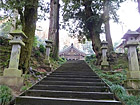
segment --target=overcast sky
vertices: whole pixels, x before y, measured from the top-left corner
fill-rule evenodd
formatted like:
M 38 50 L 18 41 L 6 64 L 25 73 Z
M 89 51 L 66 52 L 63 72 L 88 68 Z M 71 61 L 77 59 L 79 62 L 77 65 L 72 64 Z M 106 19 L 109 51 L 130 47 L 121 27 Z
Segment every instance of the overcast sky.
M 137 6 L 137 2 L 132 2 L 132 0 L 127 0 L 126 2 L 122 3 L 120 8 L 117 13 L 119 15 L 120 19 L 119 21 L 121 22 L 119 24 L 115 23 L 111 20 L 110 22 L 111 34 L 113 42 L 113 43 L 118 42 L 120 42 L 122 37 L 123 37 L 123 36 L 128 30 L 129 29 L 133 31 L 140 27 L 140 14 L 138 12 Z M 61 45 L 63 41 L 64 40 L 66 39 L 63 37 L 67 37 L 68 32 L 64 31 L 65 30 L 60 30 L 60 44 L 61 48 L 63 45 Z M 41 26 L 44 27 L 45 30 L 47 26 L 48 29 L 49 25 L 49 21 L 48 20 L 45 22 L 41 22 Z M 103 37 L 106 35 L 101 35 L 102 40 L 106 38 Z M 73 41 L 74 40 L 70 41 L 73 42 Z
M 140 14 L 138 13 L 137 2 L 132 2 L 132 0 L 127 0 L 127 1 L 121 4 L 121 8 L 117 11 L 119 12 L 117 12 L 120 18 L 120 20 L 121 24 L 113 23 L 113 21 L 110 21 L 111 27 L 111 33 L 113 42 L 119 41 L 128 30 L 129 29 L 133 31 L 134 31 L 140 27 Z

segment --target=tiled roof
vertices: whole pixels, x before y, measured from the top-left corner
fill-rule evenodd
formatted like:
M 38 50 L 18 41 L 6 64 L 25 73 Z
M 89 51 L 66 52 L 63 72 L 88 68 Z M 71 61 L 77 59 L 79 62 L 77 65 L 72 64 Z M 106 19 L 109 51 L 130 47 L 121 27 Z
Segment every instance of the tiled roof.
M 140 32 L 140 27 L 135 31 Z
M 71 46 L 70 46 L 59 53 L 59 55 L 68 53 L 72 48 L 75 52 L 76 52 L 84 56 L 86 56 L 86 54 L 75 47 L 74 47 L 72 43 Z

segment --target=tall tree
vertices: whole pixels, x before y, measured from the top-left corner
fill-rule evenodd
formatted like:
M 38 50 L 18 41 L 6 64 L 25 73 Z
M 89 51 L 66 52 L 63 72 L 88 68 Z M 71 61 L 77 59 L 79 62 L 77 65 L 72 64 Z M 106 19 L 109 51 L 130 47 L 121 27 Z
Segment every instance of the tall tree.
M 109 11 L 110 5 L 110 1 L 108 0 L 104 0 L 104 5 L 103 9 L 104 13 L 104 17 L 102 18 L 104 18 L 105 30 L 106 41 L 108 42 L 108 48 L 109 52 L 113 51 L 113 45 L 111 36 L 110 27 L 110 23 L 109 22 L 110 18 L 109 13 L 110 9 Z
M 86 38 L 92 41 L 92 47 L 97 57 L 98 57 L 101 45 L 100 34 L 102 30 L 101 31 L 101 26 L 103 22 L 102 17 L 101 19 L 102 15 L 97 13 L 99 12 L 99 10 L 102 4 L 97 1 L 96 0 L 93 4 L 92 0 L 80 0 L 82 1 L 76 0 L 63 0 L 63 1 L 65 4 L 63 10 L 64 10 L 63 17 L 66 24 L 67 25 L 66 21 L 67 22 L 72 19 L 74 20 L 73 23 L 69 23 L 70 25 L 70 32 L 74 33 L 73 35 L 77 34 L 80 37 L 77 37 L 82 39 L 83 35 L 84 36 L 88 37 Z M 73 24 L 76 26 L 74 27 L 72 27 L 71 24 Z M 99 7 L 99 9 L 94 8 L 97 6 Z M 78 23 L 79 24 L 74 24 L 76 23 Z
M 100 33 L 102 33 L 104 29 L 102 28 L 102 24 L 104 24 L 104 17 L 105 17 L 103 12 L 105 12 L 105 14 L 106 16 L 111 18 L 111 16 L 114 20 L 118 19 L 116 18 L 117 16 L 116 11 L 119 7 L 119 4 L 125 0 L 107 0 L 105 1 L 109 1 L 110 5 L 111 4 L 112 8 L 108 11 L 108 7 L 107 9 L 105 8 L 104 7 L 105 0 L 67 0 L 63 0 L 64 4 L 63 11 L 64 11 L 63 16 L 65 25 L 68 25 L 66 22 L 70 21 L 71 22 L 73 19 L 73 24 L 75 24 L 75 27 L 73 28 L 70 26 L 70 31 L 74 33 L 74 35 L 78 32 L 80 32 L 76 35 L 81 36 L 77 38 L 82 38 L 80 37 L 85 36 L 92 41 L 92 46 L 95 53 L 98 58 L 100 59 L 100 52 L 101 44 L 100 37 Z M 107 40 L 110 40 L 110 44 L 112 42 L 109 31 L 110 32 L 109 27 L 110 27 L 108 23 L 106 23 L 106 32 L 108 32 Z M 69 25 L 72 25 L 70 24 L 72 23 L 69 23 Z M 111 44 L 111 48 L 112 50 L 112 46 Z M 111 15 L 108 14 L 110 13 Z M 109 29 L 107 29 L 108 27 Z M 72 30 L 74 31 L 71 31 Z
M 50 23 L 49 28 L 48 39 L 53 41 L 52 53 L 52 57 L 57 60 L 58 59 L 59 45 L 59 0 L 51 0 L 50 3 L 50 10 L 51 8 L 50 13 Z
M 105 31 L 106 29 L 107 36 L 107 40 L 109 40 L 111 48 L 113 47 L 111 38 L 110 34 L 110 30 L 109 19 L 112 17 L 115 21 L 117 20 L 117 16 L 116 11 L 119 7 L 119 4 L 126 0 L 79 0 L 63 0 L 64 4 L 64 9 L 63 7 L 64 13 L 64 15 L 63 16 L 66 21 L 73 19 L 78 21 L 78 25 L 77 26 L 73 32 L 75 33 L 77 31 L 74 31 L 78 29 L 80 30 L 78 36 L 82 33 L 93 42 L 93 44 L 92 42 L 94 52 L 95 52 L 97 56 L 100 48 L 100 33 L 104 32 L 103 31 L 102 29 L 102 25 L 105 21 L 106 26 Z
M 37 14 L 38 4 L 38 0 L 26 0 L 25 4 L 26 2 L 25 8 L 23 13 L 22 10 L 23 12 L 23 8 L 18 8 L 19 13 L 21 18 L 19 19 L 21 19 L 22 27 L 23 32 L 27 35 L 28 39 L 23 41 L 26 43 L 25 44 L 25 48 L 24 46 L 21 51 L 20 66 L 23 70 L 24 71 L 28 69 L 29 65 L 30 58 L 33 44 L 35 33 L 36 28 Z
M 17 21 L 17 23 L 21 24 L 22 27 L 21 28 L 26 35 L 27 35 L 28 39 L 23 41 L 25 42 L 25 47 L 22 47 L 20 62 L 20 69 L 22 69 L 24 73 L 27 69 L 28 71 L 29 64 L 32 48 L 33 43 L 35 34 L 36 27 L 36 23 L 38 18 L 38 7 L 42 8 L 39 10 L 43 10 L 47 12 L 47 8 L 43 8 L 45 7 L 44 2 L 43 0 L 1 0 L 0 2 L 1 8 L 2 8 L 6 11 L 8 12 L 6 13 L 11 12 L 8 15 L 12 13 L 14 11 L 12 10 L 17 10 L 19 14 L 20 18 L 20 22 Z M 44 13 L 43 11 L 42 13 Z
M 101 45 L 100 35 L 99 34 L 97 30 L 96 29 L 97 27 L 101 27 L 103 21 L 102 20 L 98 21 L 96 21 L 90 17 L 92 17 L 92 16 L 96 15 L 98 16 L 95 17 L 100 18 L 99 15 L 98 15 L 95 13 L 94 14 L 91 7 L 92 1 L 90 0 L 84 0 L 83 3 L 83 4 L 85 8 L 85 17 L 87 18 L 86 22 L 86 26 L 89 32 L 90 38 L 92 42 L 92 46 L 95 53 L 97 57 L 99 57 L 99 53 Z

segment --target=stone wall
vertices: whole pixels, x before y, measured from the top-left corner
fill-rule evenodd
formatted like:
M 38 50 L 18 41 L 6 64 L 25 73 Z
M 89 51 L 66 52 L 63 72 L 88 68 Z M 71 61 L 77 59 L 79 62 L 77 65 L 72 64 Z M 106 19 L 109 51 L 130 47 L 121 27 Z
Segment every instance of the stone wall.
M 112 54 L 111 58 L 109 60 L 110 66 L 111 64 L 111 69 L 114 70 L 124 69 L 128 69 L 128 61 L 127 54 L 123 53 L 115 53 L 113 54 Z
M 8 65 L 10 58 L 11 49 L 11 45 L 9 44 L 9 40 L 11 40 L 3 37 L 0 37 L 0 72 L 4 72 L 3 71 L 5 67 L 6 69 L 8 66 Z M 0 74 L 1 76 L 1 73 Z

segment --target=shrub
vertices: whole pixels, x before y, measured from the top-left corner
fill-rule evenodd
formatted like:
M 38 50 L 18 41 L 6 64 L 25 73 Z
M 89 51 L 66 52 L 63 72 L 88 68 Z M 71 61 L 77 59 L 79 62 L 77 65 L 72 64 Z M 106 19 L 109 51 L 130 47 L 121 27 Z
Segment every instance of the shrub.
M 39 47 L 39 51 L 43 53 L 45 52 L 45 48 L 43 44 L 42 43 Z
M 23 91 L 25 91 L 29 89 L 32 85 L 33 84 L 29 83 L 24 86 L 22 86 L 20 90 Z
M 35 51 L 35 56 L 38 57 L 40 56 L 40 51 Z
M 1 46 L 4 42 L 4 41 L 1 37 L 0 39 L 0 44 Z
M 10 88 L 6 86 L 2 85 L 0 85 L 0 105 L 7 105 L 12 99 L 12 92 Z
M 35 36 L 34 38 L 33 47 L 37 47 L 38 43 L 37 37 Z
M 96 56 L 94 55 L 90 55 L 92 56 L 86 56 L 85 60 L 86 60 L 87 63 L 92 63 L 90 62 L 95 63 L 96 61 Z
M 24 83 L 25 85 L 21 87 L 20 91 L 21 89 L 21 91 L 25 91 L 31 87 L 32 85 L 32 84 L 29 79 L 31 78 L 31 75 L 30 74 L 26 74 L 22 76 L 24 77 Z
M 118 85 L 112 85 L 111 88 L 112 92 L 116 94 L 117 96 L 122 97 L 122 96 L 127 94 L 125 90 L 122 86 Z
M 93 62 L 92 59 L 87 59 L 90 61 L 87 61 L 87 62 L 96 73 L 110 86 L 112 92 L 115 93 L 116 96 L 123 102 L 127 105 L 140 105 L 140 96 L 129 96 L 126 91 L 125 88 L 120 85 L 121 84 L 123 84 L 126 79 L 126 70 L 124 70 L 119 73 L 112 73 L 114 74 L 104 73 L 102 70 L 98 69 L 94 64 L 93 66 Z M 122 65 L 119 65 L 120 68 Z
M 109 85 L 110 86 L 114 85 L 113 84 L 112 82 L 106 79 L 103 79 L 105 83 Z
M 127 105 L 140 105 L 140 96 L 131 96 L 125 95 L 127 96 L 123 96 L 122 98 L 125 102 Z
M 58 65 L 59 63 L 60 65 L 66 62 L 66 59 L 64 58 L 59 57 L 58 61 Z

